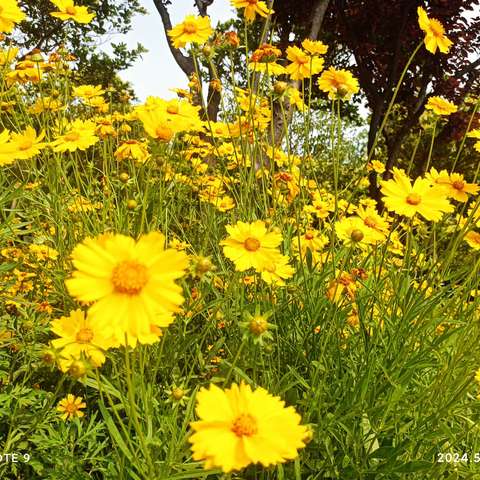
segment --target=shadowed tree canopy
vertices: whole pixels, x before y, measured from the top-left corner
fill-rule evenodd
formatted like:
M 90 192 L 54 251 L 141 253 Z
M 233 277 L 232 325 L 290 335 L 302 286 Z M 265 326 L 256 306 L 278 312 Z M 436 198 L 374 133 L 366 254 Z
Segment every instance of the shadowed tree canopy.
M 141 5 L 140 0 L 77 0 L 76 4 L 88 7 L 96 16 L 90 24 L 84 25 L 72 21 L 64 22 L 51 16 L 50 12 L 55 11 L 56 7 L 48 0 L 20 0 L 19 4 L 27 16 L 27 20 L 18 25 L 15 38 L 20 46 L 26 53 L 34 49 L 39 49 L 45 52 L 49 52 L 58 48 L 63 45 L 77 57 L 76 70 L 78 80 L 84 83 L 101 84 L 105 86 L 119 84 L 117 72 L 130 67 L 140 56 L 145 50 L 140 44 L 130 50 L 124 42 L 112 42 L 108 49 L 108 53 L 96 48 L 100 42 L 109 45 L 107 39 L 116 35 L 123 35 L 131 30 L 133 17 L 138 14 L 145 14 L 146 10 Z
M 418 123 L 429 95 L 441 95 L 459 104 L 470 93 L 478 92 L 480 69 L 480 19 L 474 11 L 480 2 L 476 0 L 435 0 L 426 3 L 418 0 L 401 0 L 394 2 L 384 2 L 380 0 L 336 0 L 331 2 L 323 26 L 333 37 L 336 44 L 345 45 L 353 57 L 353 69 L 358 77 L 361 87 L 371 111 L 368 149 L 372 148 L 397 83 L 410 56 L 424 37 L 417 20 L 417 7 L 422 6 L 426 8 L 430 17 L 439 19 L 445 27 L 447 35 L 454 43 L 448 54 L 430 53 L 423 47 L 418 51 L 405 76 L 398 94 L 397 101 L 403 109 L 401 121 L 382 132 L 387 151 L 387 178 L 398 159 L 404 139 Z M 371 185 L 371 195 L 379 196 L 372 174 Z

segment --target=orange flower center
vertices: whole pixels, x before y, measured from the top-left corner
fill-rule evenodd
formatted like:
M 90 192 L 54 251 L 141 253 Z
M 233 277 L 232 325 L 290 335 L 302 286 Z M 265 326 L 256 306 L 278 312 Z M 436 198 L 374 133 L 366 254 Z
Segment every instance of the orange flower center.
M 197 27 L 195 23 L 191 22 L 185 22 L 183 27 L 184 33 L 189 34 L 195 34 L 197 31 Z
M 463 190 L 465 187 L 465 183 L 463 181 L 459 180 L 452 182 L 452 186 L 457 190 Z
M 296 62 L 297 63 L 303 65 L 308 63 L 309 62 L 309 58 L 307 57 L 297 57 Z
M 244 242 L 244 247 L 247 251 L 251 251 L 252 252 L 257 251 L 260 247 L 260 242 L 259 240 L 255 238 L 249 237 Z
M 147 267 L 134 260 L 128 260 L 120 263 L 113 269 L 112 276 L 112 281 L 114 288 L 117 293 L 132 295 L 138 295 L 146 285 L 149 279 L 148 271 Z
M 372 228 L 376 227 L 376 223 L 374 219 L 370 217 L 366 217 L 364 220 L 364 224 L 369 227 Z
M 417 205 L 421 203 L 421 197 L 419 194 L 415 193 L 412 193 L 407 196 L 406 201 L 409 205 Z
M 77 132 L 69 132 L 64 136 L 64 140 L 68 142 L 74 142 L 79 140 L 80 136 L 81 135 Z
M 33 146 L 33 142 L 31 140 L 25 139 L 19 145 L 19 150 L 24 151 L 29 149 Z
M 168 141 L 173 137 L 173 132 L 169 127 L 163 126 L 158 126 L 155 131 L 157 139 Z
M 76 404 L 72 403 L 68 403 L 65 407 L 65 409 L 68 413 L 73 415 L 74 414 L 77 412 L 78 408 Z
M 261 335 L 268 330 L 268 322 L 261 316 L 257 316 L 259 317 L 255 317 L 250 321 L 249 325 L 249 329 L 252 334 L 259 336 Z
M 67 6 L 65 12 L 69 15 L 76 15 L 76 10 L 75 6 Z
M 314 239 L 314 235 L 310 233 L 306 233 L 305 235 L 305 239 L 307 240 L 311 240 Z
M 167 112 L 170 114 L 175 115 L 179 113 L 179 109 L 177 105 L 169 105 L 167 108 Z
M 258 2 L 258 0 L 247 0 L 247 4 L 248 3 L 251 5 L 256 5 Z
M 239 437 L 246 436 L 250 437 L 257 433 L 258 429 L 256 420 L 251 415 L 247 414 L 242 414 L 237 417 L 233 423 L 231 430 Z
M 444 34 L 444 29 L 442 23 L 435 19 L 430 19 L 429 28 L 430 28 L 430 32 L 436 37 L 442 37 Z
M 356 229 L 352 231 L 350 236 L 352 241 L 357 242 L 359 242 L 363 240 L 364 236 L 363 232 L 361 230 L 357 229 Z
M 81 328 L 76 335 L 76 342 L 79 343 L 89 343 L 93 340 L 94 336 L 93 332 L 91 329 L 87 328 Z

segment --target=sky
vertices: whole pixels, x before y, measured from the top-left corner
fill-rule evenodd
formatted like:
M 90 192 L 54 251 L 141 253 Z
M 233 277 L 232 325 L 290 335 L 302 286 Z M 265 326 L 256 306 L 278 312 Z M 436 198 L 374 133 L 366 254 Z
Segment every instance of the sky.
M 124 41 L 128 46 L 133 47 L 140 43 L 150 51 L 142 55 L 142 59 L 136 62 L 134 66 L 120 73 L 121 78 L 132 83 L 138 98 L 143 101 L 149 95 L 159 96 L 165 98 L 172 98 L 176 95 L 168 89 L 175 88 L 186 88 L 188 81 L 185 75 L 178 66 L 169 50 L 161 20 L 152 0 L 143 0 L 139 3 L 148 10 L 148 14 L 144 16 L 139 15 L 134 19 L 133 26 L 129 34 L 111 38 L 113 42 Z M 188 13 L 198 14 L 198 10 L 194 6 L 194 0 L 172 0 L 172 4 L 169 8 L 172 24 L 180 23 Z M 219 21 L 224 21 L 234 16 L 234 11 L 230 5 L 230 0 L 215 0 L 208 10 L 214 28 Z

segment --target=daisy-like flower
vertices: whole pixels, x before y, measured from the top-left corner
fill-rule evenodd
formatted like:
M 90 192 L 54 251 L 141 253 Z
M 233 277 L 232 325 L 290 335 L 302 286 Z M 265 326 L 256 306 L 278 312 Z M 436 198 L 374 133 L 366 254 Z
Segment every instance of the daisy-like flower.
M 465 234 L 464 239 L 468 244 L 471 247 L 476 250 L 480 250 L 480 233 L 473 231 L 469 231 Z
M 375 207 L 366 207 L 360 206 L 356 212 L 359 218 L 363 221 L 364 225 L 368 228 L 372 237 L 376 241 L 383 241 L 386 237 L 389 231 L 389 224 L 387 220 L 383 217 L 379 215 Z
M 477 141 L 474 145 L 474 149 L 480 152 L 480 129 L 473 129 L 475 130 L 471 130 L 467 135 L 467 137 L 477 139 Z
M 17 0 L 2 0 L 0 7 L 0 32 L 7 33 L 11 33 L 16 23 L 18 23 L 24 20 L 26 16 L 24 12 L 19 8 Z
M 130 344 L 135 345 L 137 340 L 141 343 L 151 343 L 152 333 L 159 332 L 159 328 L 167 327 L 173 320 L 173 313 L 177 312 L 184 299 L 181 288 L 174 281 L 183 276 L 188 266 L 187 254 L 171 249 L 164 250 L 165 238 L 161 233 L 153 232 L 142 236 L 138 241 L 123 235 L 104 234 L 96 238 L 87 238 L 72 251 L 73 264 L 76 269 L 66 283 L 67 288 L 71 295 L 82 302 L 94 302 L 89 311 L 95 321 L 109 329 L 117 341 L 124 344 L 126 335 Z
M 331 66 L 328 70 L 324 71 L 318 80 L 318 85 L 321 90 L 328 93 L 331 100 L 339 99 L 344 100 L 349 100 L 352 96 L 354 94 L 358 93 L 359 89 L 359 84 L 357 79 L 352 74 L 352 73 L 346 70 L 338 70 Z
M 383 174 L 385 171 L 385 165 L 381 162 L 377 160 L 372 160 L 367 166 L 367 170 L 376 172 L 378 174 Z
M 117 150 L 115 151 L 114 156 L 117 160 L 133 159 L 140 163 L 145 163 L 151 156 L 145 144 L 136 140 L 127 140 L 121 144 Z
M 442 116 L 447 116 L 455 112 L 459 109 L 456 105 L 440 96 L 434 96 L 429 98 L 427 103 L 425 107 L 428 110 L 432 110 L 436 114 Z
M 259 463 L 265 467 L 295 459 L 298 455 L 298 450 L 304 447 L 308 431 L 306 427 L 300 424 L 301 418 L 292 407 L 285 407 L 285 402 L 278 397 L 273 396 L 260 387 L 252 391 L 251 386 L 241 383 L 240 385 L 234 384 L 228 389 L 223 390 L 212 384 L 209 389 L 202 388 L 197 395 L 196 413 L 200 420 L 191 423 L 191 427 L 194 432 L 189 440 L 192 444 L 193 460 L 205 460 L 205 469 L 220 468 L 225 472 L 242 469 L 251 464 Z
M 105 351 L 111 348 L 118 346 L 118 342 L 113 339 L 110 334 L 106 334 L 105 329 L 102 325 L 98 323 L 90 316 L 86 316 L 82 310 L 78 309 L 71 312 L 69 316 L 64 316 L 51 322 L 51 331 L 62 338 L 52 339 L 52 346 L 56 349 L 61 350 L 60 368 L 67 372 L 73 360 L 79 360 L 84 356 L 95 367 L 100 367 L 105 361 Z
M 14 152 L 15 154 L 16 149 L 15 145 L 10 141 L 11 135 L 10 131 L 5 129 L 0 134 L 0 166 L 5 166 L 14 163 L 15 159 Z
M 63 152 L 67 151 L 72 152 L 78 150 L 85 150 L 99 141 L 99 138 L 95 135 L 96 125 L 90 121 L 75 120 L 66 127 L 66 132 L 62 135 L 58 136 L 55 141 L 50 144 L 55 152 Z
M 72 394 L 68 394 L 65 398 L 60 401 L 57 407 L 57 411 L 58 411 L 62 414 L 61 417 L 63 420 L 67 420 L 72 419 L 76 417 L 83 417 L 84 413 L 80 410 L 86 407 L 86 403 L 83 401 L 82 397 L 76 397 Z
M 274 262 L 266 266 L 265 268 L 261 273 L 261 277 L 263 281 L 270 285 L 285 286 L 285 280 L 291 278 L 295 274 L 295 270 L 289 263 L 289 257 L 281 254 L 276 257 Z
M 480 188 L 477 184 L 467 183 L 464 179 L 463 174 L 455 173 L 451 173 L 449 178 L 450 182 L 444 185 L 447 189 L 447 195 L 452 198 L 458 201 L 463 202 L 467 202 L 469 194 L 473 195 L 477 194 Z
M 273 9 L 269 9 L 265 1 L 261 0 L 231 0 L 231 5 L 238 9 L 244 9 L 244 13 L 245 19 L 249 22 L 253 22 L 255 19 L 257 14 L 265 18 L 274 13 Z
M 372 230 L 366 226 L 363 220 L 357 216 L 345 217 L 335 223 L 335 231 L 339 239 L 343 241 L 346 245 L 362 247 L 375 243 L 375 237 Z
M 414 217 L 418 213 L 427 220 L 436 221 L 440 220 L 444 212 L 449 212 L 453 211 L 453 207 L 449 202 L 443 188 L 436 185 L 432 186 L 430 180 L 423 178 L 417 178 L 413 184 L 403 170 L 393 168 L 393 179 L 380 182 L 382 195 L 384 195 L 383 200 L 388 210 L 393 211 L 398 214 L 410 217 Z
M 430 19 L 425 11 L 422 7 L 418 7 L 417 11 L 418 15 L 418 21 L 420 29 L 424 31 L 425 33 L 424 43 L 427 50 L 432 53 L 435 54 L 438 48 L 441 53 L 448 53 L 453 42 L 445 36 L 445 30 L 441 22 L 435 18 Z
M 303 49 L 311 55 L 321 55 L 326 54 L 328 50 L 328 46 L 323 43 L 324 42 L 319 41 L 315 41 L 307 38 L 302 43 L 302 45 Z
M 323 68 L 324 62 L 323 58 L 320 58 L 315 56 L 311 56 L 301 49 L 295 46 L 286 48 L 287 58 L 291 63 L 286 67 L 286 71 L 292 80 L 303 80 L 321 72 Z
M 76 6 L 72 0 L 50 0 L 60 11 L 51 12 L 50 15 L 54 17 L 64 21 L 72 20 L 78 23 L 87 24 L 91 22 L 95 16 L 95 14 L 89 12 L 87 7 L 83 6 Z
M 278 257 L 279 253 L 278 247 L 282 240 L 281 234 L 273 232 L 268 232 L 264 222 L 260 220 L 251 223 L 247 223 L 240 221 L 234 226 L 230 225 L 226 226 L 229 236 L 220 242 L 223 247 L 224 255 L 235 263 L 236 270 L 241 272 L 253 267 L 260 272 L 271 266 Z
M 11 141 L 15 149 L 14 155 L 16 159 L 21 160 L 31 158 L 39 154 L 42 149 L 46 147 L 47 143 L 41 143 L 45 136 L 45 132 L 41 132 L 37 137 L 36 130 L 31 127 L 27 127 L 23 133 L 12 133 L 11 137 Z
M 210 19 L 208 16 L 200 17 L 192 15 L 187 15 L 182 23 L 178 24 L 172 29 L 168 33 L 174 47 L 177 48 L 184 48 L 188 43 L 204 44 L 212 34 L 213 30 L 211 26 Z
M 74 87 L 72 92 L 73 96 L 82 98 L 83 99 L 88 100 L 92 98 L 102 96 L 105 92 L 101 85 L 79 85 L 81 86 Z

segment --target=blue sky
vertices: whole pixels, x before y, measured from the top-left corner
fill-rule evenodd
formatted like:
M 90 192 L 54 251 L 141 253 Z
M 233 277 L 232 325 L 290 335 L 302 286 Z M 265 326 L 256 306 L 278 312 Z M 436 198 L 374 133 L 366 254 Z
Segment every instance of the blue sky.
M 130 47 L 140 43 L 149 50 L 133 67 L 120 73 L 121 78 L 132 83 L 140 100 L 144 100 L 149 95 L 170 98 L 176 95 L 168 89 L 175 88 L 185 88 L 187 84 L 187 79 L 175 62 L 169 50 L 160 17 L 156 10 L 152 0 L 142 0 L 141 4 L 149 11 L 148 15 L 136 17 L 131 31 L 125 36 L 112 38 L 113 42 L 125 41 Z M 169 7 L 173 25 L 182 21 L 185 16 L 190 13 L 198 14 L 193 0 L 173 0 L 171 6 Z M 234 13 L 229 0 L 215 0 L 209 11 L 214 28 L 218 21 L 224 21 L 229 18 L 233 17 Z

